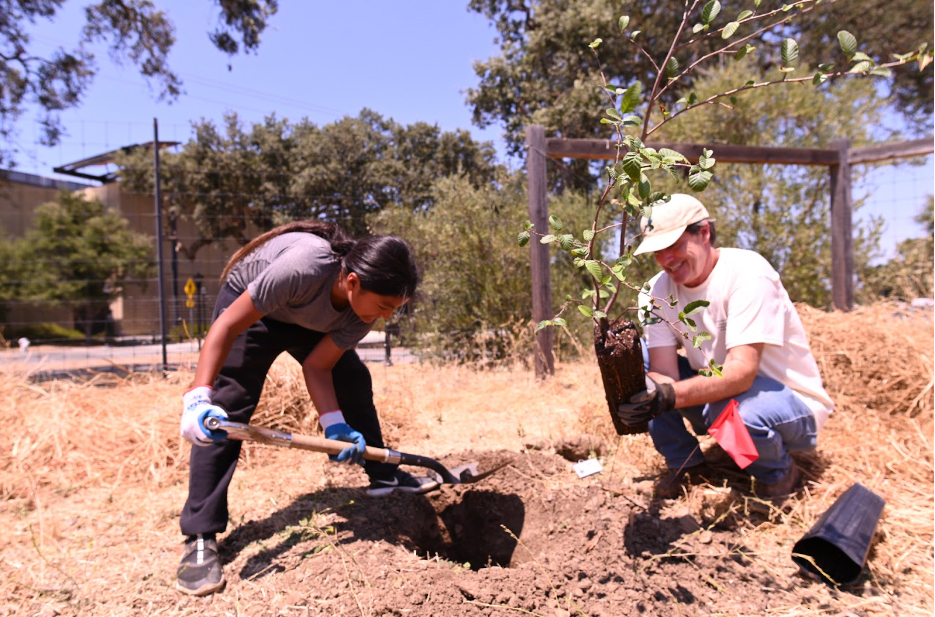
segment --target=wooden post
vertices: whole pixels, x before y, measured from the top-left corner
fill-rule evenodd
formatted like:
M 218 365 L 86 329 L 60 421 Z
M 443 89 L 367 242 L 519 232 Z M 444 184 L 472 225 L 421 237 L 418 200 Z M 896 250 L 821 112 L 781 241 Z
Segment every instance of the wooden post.
M 529 219 L 538 233 L 548 233 L 547 174 L 546 164 L 547 158 L 544 126 L 532 125 L 527 128 L 526 140 L 527 146 L 527 170 Z M 551 295 L 549 247 L 539 242 L 535 235 L 530 241 L 532 293 L 532 309 L 533 319 L 536 324 L 553 316 Z M 542 379 L 554 374 L 553 339 L 551 328 L 544 328 L 535 335 L 535 376 Z
M 832 298 L 834 307 L 839 310 L 850 311 L 854 306 L 854 281 L 855 277 L 853 251 L 852 212 L 853 207 L 852 198 L 850 165 L 848 157 L 849 140 L 838 140 L 829 144 L 839 152 L 839 162 L 835 165 L 830 166 L 832 274 Z

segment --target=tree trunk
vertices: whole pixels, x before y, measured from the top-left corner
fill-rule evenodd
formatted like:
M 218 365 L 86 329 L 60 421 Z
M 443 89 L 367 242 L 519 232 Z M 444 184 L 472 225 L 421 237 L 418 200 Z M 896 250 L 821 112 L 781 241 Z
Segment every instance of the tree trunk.
M 648 432 L 648 422 L 633 426 L 628 426 L 622 423 L 617 414 L 618 404 L 629 401 L 631 396 L 645 389 L 645 374 L 641 344 L 638 331 L 631 321 L 617 320 L 612 323 L 602 318 L 594 328 L 595 350 L 611 418 L 618 435 L 635 434 Z

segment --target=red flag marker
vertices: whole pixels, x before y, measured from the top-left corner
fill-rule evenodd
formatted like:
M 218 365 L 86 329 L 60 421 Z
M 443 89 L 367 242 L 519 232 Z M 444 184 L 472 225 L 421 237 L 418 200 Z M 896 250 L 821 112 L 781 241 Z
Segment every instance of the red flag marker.
M 708 430 L 709 434 L 713 436 L 717 442 L 731 457 L 742 470 L 759 458 L 759 456 L 751 437 L 738 412 L 738 403 L 732 398 L 730 402 L 719 417 Z

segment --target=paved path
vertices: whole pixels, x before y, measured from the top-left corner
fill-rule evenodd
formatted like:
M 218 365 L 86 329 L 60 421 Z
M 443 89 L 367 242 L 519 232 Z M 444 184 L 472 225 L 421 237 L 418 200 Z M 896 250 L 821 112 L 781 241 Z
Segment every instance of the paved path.
M 155 370 L 164 363 L 161 343 L 129 345 L 71 346 L 33 345 L 24 353 L 17 348 L 0 351 L 0 372 L 42 373 L 49 377 L 64 376 L 70 373 L 91 370 Z M 167 343 L 164 357 L 168 365 L 179 367 L 195 367 L 199 352 L 198 340 L 178 343 Z M 386 357 L 385 348 L 381 345 L 369 344 L 358 348 L 357 352 L 365 362 L 384 362 Z M 391 348 L 391 362 L 396 363 L 414 362 L 418 358 L 406 348 Z

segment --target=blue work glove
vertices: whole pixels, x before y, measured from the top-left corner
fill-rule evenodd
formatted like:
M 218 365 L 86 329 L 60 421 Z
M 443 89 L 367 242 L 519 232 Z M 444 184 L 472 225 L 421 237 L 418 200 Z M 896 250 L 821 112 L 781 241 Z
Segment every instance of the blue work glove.
M 180 433 L 183 438 L 194 445 L 201 446 L 206 446 L 222 440 L 227 436 L 227 432 L 220 430 L 210 431 L 204 427 L 204 420 L 209 416 L 227 420 L 228 415 L 222 408 L 212 404 L 210 399 L 212 388 L 208 386 L 201 386 L 190 389 L 183 396 L 183 413 L 181 422 Z
M 647 375 L 645 379 L 646 389 L 631 396 L 629 403 L 622 403 L 618 405 L 618 416 L 626 426 L 635 426 L 650 421 L 662 413 L 675 409 L 675 395 L 673 386 L 668 383 L 657 383 Z
M 366 443 L 362 434 L 352 429 L 346 422 L 341 410 L 337 410 L 320 415 L 319 421 L 324 429 L 325 438 L 349 442 L 354 444 L 346 448 L 336 455 L 329 455 L 329 460 L 340 462 L 363 464 L 362 457 L 365 451 Z

